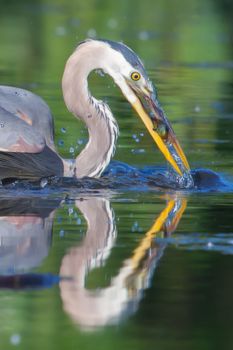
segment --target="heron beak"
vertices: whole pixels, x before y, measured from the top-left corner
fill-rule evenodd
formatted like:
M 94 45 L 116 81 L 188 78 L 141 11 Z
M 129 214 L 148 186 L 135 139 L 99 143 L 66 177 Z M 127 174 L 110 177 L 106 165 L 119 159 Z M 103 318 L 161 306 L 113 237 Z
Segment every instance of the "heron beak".
M 176 172 L 182 177 L 185 173 L 190 171 L 189 165 L 185 155 L 179 143 L 171 126 L 159 104 L 153 92 L 145 88 L 135 91 L 136 100 L 131 104 L 144 123 L 149 132 L 160 150 Z

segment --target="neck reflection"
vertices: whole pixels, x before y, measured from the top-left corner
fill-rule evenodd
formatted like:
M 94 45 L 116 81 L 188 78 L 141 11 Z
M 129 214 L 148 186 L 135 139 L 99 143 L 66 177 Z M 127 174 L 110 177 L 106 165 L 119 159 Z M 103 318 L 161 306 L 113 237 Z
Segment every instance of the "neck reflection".
M 93 269 L 104 265 L 114 245 L 117 233 L 115 221 L 113 212 L 107 199 L 89 197 L 81 201 L 77 200 L 75 204 L 83 214 L 87 222 L 88 227 L 86 235 L 83 241 L 79 246 L 71 248 L 62 260 L 60 272 L 60 276 L 72 277 L 72 281 L 68 282 L 64 280 L 60 282 L 60 289 L 64 310 L 69 314 L 73 321 L 83 328 L 87 329 L 91 329 L 109 324 L 117 324 L 123 319 L 136 311 L 143 296 L 143 291 L 150 286 L 150 281 L 156 265 L 163 253 L 166 243 L 158 244 L 155 239 L 157 236 L 162 237 L 169 236 L 176 228 L 186 207 L 186 199 L 178 198 L 168 198 L 166 206 L 155 220 L 153 225 L 146 233 L 129 259 L 124 260 L 118 274 L 112 278 L 109 287 L 93 290 L 88 290 L 85 286 L 85 281 L 88 274 Z

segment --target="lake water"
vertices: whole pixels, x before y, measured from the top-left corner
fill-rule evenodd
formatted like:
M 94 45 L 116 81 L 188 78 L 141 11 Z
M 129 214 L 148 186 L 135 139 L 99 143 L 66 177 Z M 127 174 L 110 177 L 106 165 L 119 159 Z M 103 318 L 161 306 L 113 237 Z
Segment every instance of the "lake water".
M 193 190 L 175 190 L 173 186 L 166 188 L 160 182 L 167 170 L 165 161 L 137 117 L 109 77 L 93 73 L 88 81 L 93 95 L 108 102 L 116 117 L 121 131 L 114 159 L 101 180 L 72 181 L 68 179 L 50 179 L 48 183 L 17 183 L 0 188 L 0 349 L 120 349 L 233 349 L 233 311 L 232 303 L 233 229 L 232 221 L 233 201 L 233 118 L 232 4 L 227 1 L 166 1 L 162 0 L 126 1 L 27 1 L 1 1 L 0 24 L 0 64 L 1 84 L 24 87 L 42 96 L 50 106 L 55 118 L 56 146 L 63 157 L 72 158 L 80 151 L 87 140 L 87 130 L 69 114 L 62 99 L 60 83 L 65 61 L 77 43 L 87 37 L 98 37 L 124 41 L 137 52 L 144 62 L 149 75 L 156 86 L 161 103 L 173 126 L 193 170 L 196 185 Z

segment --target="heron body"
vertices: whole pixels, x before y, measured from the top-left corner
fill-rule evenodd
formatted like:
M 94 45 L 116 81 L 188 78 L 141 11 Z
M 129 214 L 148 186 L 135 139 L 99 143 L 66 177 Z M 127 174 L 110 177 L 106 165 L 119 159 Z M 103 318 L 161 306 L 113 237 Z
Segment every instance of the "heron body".
M 110 75 L 141 118 L 152 137 L 162 152 L 178 174 L 182 176 L 185 172 L 189 171 L 188 163 L 183 152 L 167 119 L 158 103 L 153 86 L 146 74 L 143 64 L 135 53 L 124 44 L 105 40 L 87 40 L 79 44 L 77 48 L 67 61 L 62 80 L 62 87 L 64 100 L 69 111 L 86 124 L 89 135 L 89 140 L 86 146 L 75 160 L 64 160 L 57 153 L 54 142 L 54 130 L 53 119 L 49 107 L 39 96 L 20 88 L 5 86 L 0 86 L 0 179 L 11 178 L 35 179 L 51 176 L 70 176 L 80 178 L 85 176 L 94 177 L 99 177 L 110 161 L 114 153 L 118 134 L 118 127 L 115 119 L 107 104 L 92 97 L 88 88 L 88 74 L 95 69 L 101 69 L 106 73 Z
M 53 131 L 53 120 L 49 109 L 45 102 L 38 96 L 28 91 L 17 88 L 5 86 L 0 86 L 0 133 L 1 137 L 0 144 L 0 179 L 11 178 L 15 178 L 34 179 L 44 177 L 51 175 L 57 175 L 62 176 L 64 172 L 64 168 L 62 160 L 57 154 L 55 150 Z

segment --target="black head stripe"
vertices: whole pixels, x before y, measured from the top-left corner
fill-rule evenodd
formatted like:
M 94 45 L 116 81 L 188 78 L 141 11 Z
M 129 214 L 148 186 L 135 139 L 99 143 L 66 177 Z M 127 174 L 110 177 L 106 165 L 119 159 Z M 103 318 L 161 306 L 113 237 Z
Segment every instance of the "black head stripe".
M 121 53 L 124 57 L 133 67 L 142 71 L 143 72 L 144 72 L 144 68 L 142 63 L 138 56 L 128 47 L 124 44 L 119 42 L 115 42 L 110 40 L 101 39 L 100 41 L 106 42 L 106 43 L 110 45 L 111 48 Z

